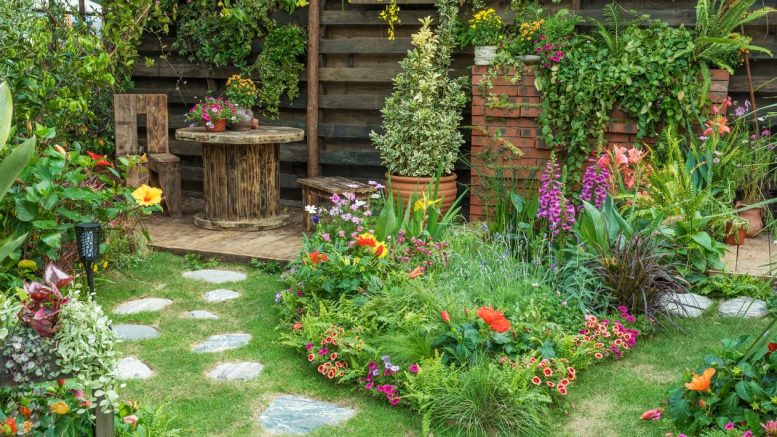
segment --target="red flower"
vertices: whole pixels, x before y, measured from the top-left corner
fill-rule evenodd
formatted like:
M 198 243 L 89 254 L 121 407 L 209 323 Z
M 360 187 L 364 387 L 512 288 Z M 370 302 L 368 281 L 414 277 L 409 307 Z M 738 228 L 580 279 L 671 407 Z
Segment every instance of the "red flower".
M 641 416 L 641 420 L 659 420 L 661 416 L 662 408 L 655 408 L 657 409 L 648 410 L 644 412 Z
M 770 342 L 767 346 L 768 348 L 768 355 L 777 350 L 777 343 Z
M 509 331 L 510 327 L 510 323 L 501 312 L 489 307 L 480 307 L 477 311 L 477 315 L 496 332 L 503 333 Z
M 533 384 L 537 385 L 541 384 L 542 380 L 538 376 L 534 376 L 531 381 Z
M 11 435 L 13 435 L 17 433 L 17 426 L 15 418 L 9 417 L 3 423 L 10 429 L 11 433 Z
M 19 409 L 20 414 L 22 414 L 25 418 L 29 419 L 31 415 L 31 411 L 29 407 L 25 406 L 20 406 Z
M 89 157 L 95 161 L 95 165 L 103 167 L 113 166 L 110 162 L 105 159 L 105 157 L 89 151 L 86 152 Z
M 443 310 L 444 311 L 441 311 L 440 315 L 442 319 L 445 323 L 449 323 L 450 321 L 450 317 L 447 311 Z
M 321 253 L 317 250 L 312 252 L 307 256 L 307 257 L 311 264 L 316 265 L 320 262 L 326 262 L 328 259 L 326 254 L 325 253 Z

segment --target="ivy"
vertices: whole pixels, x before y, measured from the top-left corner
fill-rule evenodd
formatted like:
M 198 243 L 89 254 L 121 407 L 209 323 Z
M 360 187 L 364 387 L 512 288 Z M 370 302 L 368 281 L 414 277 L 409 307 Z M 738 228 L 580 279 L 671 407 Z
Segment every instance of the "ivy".
M 299 94 L 299 77 L 304 69 L 304 64 L 298 59 L 305 53 L 307 40 L 305 32 L 301 27 L 294 25 L 284 25 L 273 28 L 265 39 L 263 51 L 249 70 L 258 74 L 260 84 L 258 96 L 258 104 L 264 108 L 265 115 L 277 118 L 281 97 L 285 92 L 290 101 L 295 99 Z
M 660 21 L 645 22 L 635 21 L 625 25 L 613 7 L 609 9 L 611 16 L 610 27 L 600 26 L 593 35 L 576 35 L 567 43 L 566 56 L 562 62 L 538 73 L 538 85 L 544 95 L 543 108 L 539 120 L 545 141 L 565 151 L 570 170 L 579 170 L 592 151 L 605 145 L 604 130 L 613 110 L 620 110 L 637 123 L 637 138 L 656 135 L 656 130 L 662 123 L 688 128 L 698 117 L 698 109 L 707 96 L 700 78 L 701 66 L 693 58 L 694 36 L 687 28 L 673 28 Z

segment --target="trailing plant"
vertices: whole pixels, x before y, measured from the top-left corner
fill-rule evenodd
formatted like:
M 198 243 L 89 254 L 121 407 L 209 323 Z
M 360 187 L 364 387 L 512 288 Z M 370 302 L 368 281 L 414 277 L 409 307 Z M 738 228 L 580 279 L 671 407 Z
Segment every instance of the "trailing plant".
M 450 174 L 458 157 L 458 149 L 464 141 L 459 129 L 462 117 L 461 112 L 467 100 L 465 90 L 466 78 L 462 77 L 454 79 L 449 78 L 448 71 L 450 66 L 457 6 L 451 0 L 438 0 L 437 5 L 441 20 L 436 33 L 431 30 L 431 18 L 421 19 L 422 27 L 412 38 L 414 49 L 409 51 L 407 57 L 400 63 L 402 70 L 394 80 L 394 92 L 388 97 L 382 110 L 384 133 L 371 132 L 370 136 L 390 174 L 426 177 L 433 175 L 441 164 L 443 175 Z
M 260 85 L 258 93 L 258 102 L 267 116 L 273 118 L 277 118 L 281 98 L 285 92 L 289 101 L 293 101 L 299 94 L 299 77 L 304 68 L 304 64 L 299 59 L 306 51 L 307 37 L 303 28 L 295 25 L 289 24 L 271 28 L 265 40 L 262 52 L 251 67 L 247 71 L 257 73 Z

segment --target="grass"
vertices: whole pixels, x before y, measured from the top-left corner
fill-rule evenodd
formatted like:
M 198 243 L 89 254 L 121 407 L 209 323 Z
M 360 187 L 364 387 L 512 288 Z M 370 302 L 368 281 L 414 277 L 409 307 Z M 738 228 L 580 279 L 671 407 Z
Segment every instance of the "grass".
M 170 298 L 175 302 L 161 312 L 122 316 L 112 315 L 114 323 L 141 323 L 157 327 L 162 334 L 158 339 L 120 343 L 117 347 L 123 354 L 136 356 L 152 366 L 156 376 L 146 381 L 129 381 L 121 391 L 123 399 L 138 400 L 150 406 L 166 405 L 165 411 L 173 417 L 173 426 L 179 428 L 188 436 L 234 436 L 261 435 L 258 417 L 276 394 L 289 393 L 313 397 L 357 409 L 357 415 L 340 428 L 320 428 L 313 436 L 420 436 L 421 418 L 405 409 L 391 407 L 382 402 L 368 398 L 351 387 L 338 386 L 321 378 L 295 351 L 277 343 L 274 293 L 281 288 L 277 275 L 269 275 L 244 265 L 223 265 L 219 267 L 245 271 L 250 275 L 247 281 L 221 285 L 185 280 L 180 273 L 193 267 L 183 258 L 163 253 L 152 253 L 145 265 L 131 270 L 109 272 L 98 285 L 98 300 L 108 312 L 121 302 L 142 297 Z M 558 417 L 553 436 L 663 436 L 669 429 L 667 422 L 644 422 L 638 419 L 643 411 L 659 406 L 668 389 L 683 383 L 683 369 L 697 369 L 705 356 L 717 348 L 722 338 L 759 333 L 767 322 L 718 318 L 714 309 L 701 319 L 685 321 L 683 326 L 689 334 L 660 334 L 641 341 L 636 349 L 622 360 L 592 367 L 580 373 L 577 382 L 571 387 L 567 415 L 553 412 Z M 220 362 L 254 360 L 266 365 L 263 374 L 252 382 L 214 382 L 204 374 Z M 248 332 L 253 338 L 247 347 L 215 354 L 195 354 L 190 351 L 192 345 L 215 333 Z M 241 292 L 241 297 L 231 302 L 208 304 L 202 300 L 202 293 L 216 288 L 229 288 Z M 220 320 L 194 320 L 182 318 L 184 312 L 203 308 L 219 315 Z
M 639 340 L 635 350 L 619 361 L 592 367 L 580 373 L 575 385 L 570 388 L 570 412 L 557 426 L 557 435 L 581 437 L 596 436 L 661 436 L 672 430 L 668 421 L 641 421 L 640 416 L 644 411 L 661 406 L 661 402 L 667 398 L 667 391 L 689 381 L 683 380 L 683 370 L 688 369 L 695 370 L 702 365 L 705 356 L 713 353 L 719 348 L 721 339 L 737 337 L 744 334 L 759 335 L 769 322 L 764 320 L 758 321 L 718 317 L 715 307 L 699 319 L 683 321 L 682 325 L 689 334 L 677 333 L 673 334 L 659 333 L 653 338 Z
M 288 393 L 312 397 L 355 408 L 358 413 L 343 426 L 336 428 L 325 427 L 309 435 L 318 436 L 346 435 L 361 436 L 387 435 L 385 430 L 392 430 L 391 435 L 416 435 L 421 426 L 419 418 L 410 411 L 391 407 L 377 400 L 368 399 L 350 387 L 338 386 L 320 377 L 296 352 L 276 342 L 277 317 L 273 295 L 281 288 L 277 275 L 270 275 L 242 266 L 223 264 L 219 267 L 249 272 L 248 281 L 218 285 L 184 279 L 180 272 L 192 269 L 183 258 L 163 253 L 152 253 L 144 265 L 131 270 L 109 272 L 97 286 L 98 300 L 113 319 L 114 323 L 140 323 L 156 327 L 162 335 L 156 339 L 121 343 L 116 346 L 122 354 L 136 356 L 154 368 L 155 376 L 147 381 L 129 381 L 121 391 L 122 399 L 137 400 L 149 406 L 166 405 L 165 411 L 173 418 L 173 426 L 182 430 L 185 436 L 238 436 L 261 435 L 258 417 L 275 394 Z M 252 360 L 265 364 L 264 372 L 256 380 L 243 382 L 215 382 L 204 375 L 220 362 Z M 196 354 L 191 352 L 191 346 L 213 334 L 243 332 L 253 335 L 250 344 L 239 349 L 212 354 Z M 110 310 L 121 302 L 142 297 L 159 297 L 174 300 L 172 304 L 160 312 L 121 316 L 112 314 Z M 228 288 L 241 292 L 241 297 L 233 301 L 211 304 L 203 302 L 202 293 L 217 288 Z M 195 309 L 204 309 L 220 315 L 220 320 L 195 320 L 183 318 L 182 314 Z

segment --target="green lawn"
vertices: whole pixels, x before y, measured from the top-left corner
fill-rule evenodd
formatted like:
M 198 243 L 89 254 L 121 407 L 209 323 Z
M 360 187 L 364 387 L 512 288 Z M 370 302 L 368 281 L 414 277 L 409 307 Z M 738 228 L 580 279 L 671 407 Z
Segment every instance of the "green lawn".
M 191 269 L 183 258 L 161 253 L 152 253 L 147 264 L 130 271 L 111 271 L 98 286 L 98 300 L 116 323 L 139 323 L 154 326 L 160 330 L 161 336 L 156 339 L 122 343 L 117 346 L 121 353 L 136 356 L 153 367 L 156 376 L 146 381 L 129 381 L 121 391 L 122 399 L 138 400 L 152 406 L 167 404 L 166 410 L 174 419 L 174 426 L 182 429 L 185 436 L 245 436 L 262 434 L 257 419 L 274 394 L 284 393 L 300 394 L 356 408 L 358 415 L 336 430 L 324 428 L 311 435 L 320 436 L 345 435 L 363 436 L 394 435 L 417 435 L 421 420 L 410 412 L 365 397 L 350 387 L 341 387 L 321 378 L 296 352 L 276 342 L 277 337 L 274 295 L 281 287 L 277 276 L 253 271 L 247 266 L 223 264 L 218 267 L 249 272 L 249 279 L 243 282 L 217 285 L 183 279 L 180 272 Z M 221 361 L 254 360 L 266 365 L 262 375 L 252 382 L 216 382 L 206 377 L 205 373 Z M 190 351 L 192 345 L 213 334 L 245 332 L 253 336 L 249 345 L 239 349 L 213 354 L 195 354 Z M 110 312 L 119 302 L 142 297 L 170 298 L 175 302 L 160 312 L 123 316 L 114 315 Z M 242 293 L 240 298 L 229 302 L 210 304 L 203 301 L 202 293 L 217 288 L 229 288 Z M 220 320 L 195 320 L 182 318 L 183 313 L 196 309 L 204 309 L 220 315 Z
M 275 393 L 289 393 L 309 396 L 356 408 L 358 414 L 341 428 L 323 428 L 312 435 L 387 436 L 420 435 L 420 418 L 411 412 L 367 398 L 352 387 L 341 387 L 323 379 L 292 350 L 277 343 L 274 293 L 281 288 L 277 275 L 265 274 L 242 265 L 222 265 L 218 267 L 249 272 L 248 281 L 219 285 L 183 279 L 180 273 L 191 268 L 183 258 L 161 253 L 152 253 L 147 264 L 130 271 L 110 271 L 98 285 L 98 299 L 108 312 L 120 302 L 141 297 L 171 298 L 174 303 L 161 312 L 124 316 L 112 315 L 114 323 L 141 323 L 157 327 L 162 335 L 157 339 L 118 344 L 118 349 L 124 354 L 136 356 L 151 365 L 157 374 L 147 381 L 130 381 L 121 391 L 123 399 L 130 399 L 154 406 L 166 404 L 166 411 L 174 417 L 174 426 L 182 429 L 187 436 L 238 436 L 261 435 L 257 417 Z M 578 381 L 570 390 L 568 415 L 559 415 L 556 434 L 562 436 L 661 436 L 669 429 L 665 422 L 641 422 L 638 417 L 645 410 L 658 406 L 669 387 L 681 383 L 683 369 L 697 367 L 705 355 L 718 346 L 721 338 L 759 332 L 766 323 L 708 317 L 687 322 L 683 325 L 689 334 L 659 334 L 652 338 L 642 338 L 636 350 L 620 361 L 596 366 L 580 373 Z M 204 374 L 221 361 L 254 360 L 266 365 L 260 378 L 246 382 L 214 382 Z M 190 351 L 192 345 L 215 333 L 248 332 L 254 337 L 247 347 L 215 354 L 195 354 Z M 230 302 L 210 304 L 202 300 L 202 293 L 217 288 L 228 288 L 241 292 L 241 297 Z M 184 312 L 203 308 L 219 315 L 220 320 L 194 320 L 182 318 Z
M 621 360 L 593 367 L 581 372 L 577 382 L 569 389 L 571 406 L 568 416 L 558 423 L 558 435 L 579 437 L 596 436 L 662 436 L 671 429 L 668 421 L 648 422 L 640 420 L 640 415 L 646 410 L 658 407 L 667 397 L 667 390 L 689 381 L 683 379 L 683 369 L 695 370 L 702 365 L 704 357 L 714 352 L 720 345 L 720 339 L 737 337 L 743 334 L 759 334 L 769 322 L 726 318 L 719 318 L 714 307 L 701 319 L 684 321 L 682 325 L 688 334 L 676 333 L 672 334 L 660 333 L 649 339 L 641 338 L 636 349 Z

